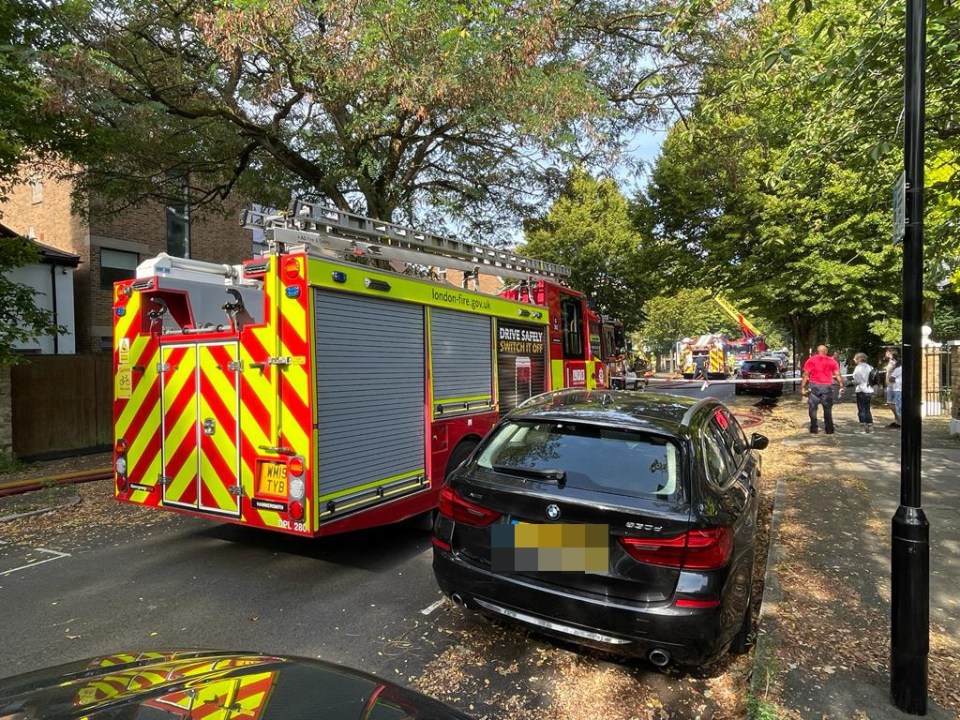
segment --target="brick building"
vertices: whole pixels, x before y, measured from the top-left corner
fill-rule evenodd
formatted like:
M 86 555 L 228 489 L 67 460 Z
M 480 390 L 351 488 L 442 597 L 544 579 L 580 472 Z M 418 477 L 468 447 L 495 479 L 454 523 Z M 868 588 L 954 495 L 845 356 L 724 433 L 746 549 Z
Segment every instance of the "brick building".
M 87 222 L 72 211 L 72 183 L 58 180 L 49 175 L 33 173 L 17 186 L 0 205 L 0 218 L 5 225 L 19 234 L 29 236 L 46 245 L 80 257 L 80 264 L 75 273 L 76 352 L 106 352 L 112 348 L 112 282 L 133 276 L 136 266 L 145 259 L 164 252 L 177 256 L 228 263 L 238 263 L 251 255 L 251 233 L 238 227 L 239 203 L 225 216 L 209 211 L 201 215 L 192 213 L 188 205 L 170 206 L 150 204 L 126 210 L 121 215 L 109 216 L 99 215 L 93 209 Z

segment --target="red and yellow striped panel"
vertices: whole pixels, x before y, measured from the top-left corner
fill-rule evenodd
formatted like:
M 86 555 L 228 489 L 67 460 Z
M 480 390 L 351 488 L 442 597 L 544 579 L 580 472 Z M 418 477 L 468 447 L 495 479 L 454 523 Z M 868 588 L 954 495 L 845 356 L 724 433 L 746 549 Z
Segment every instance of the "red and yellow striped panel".
M 285 258 L 281 282 L 276 297 L 278 310 L 279 354 L 283 357 L 290 358 L 290 363 L 281 366 L 279 373 L 280 393 L 280 427 L 283 444 L 310 460 L 313 422 L 312 414 L 311 349 L 314 331 L 311 314 L 308 304 L 306 257 L 294 256 Z M 291 269 L 294 263 L 298 269 L 294 280 Z M 294 297 L 287 293 L 291 289 L 298 290 Z
M 127 456 L 129 482 L 144 489 L 131 489 L 129 501 L 147 505 L 158 505 L 161 493 L 154 491 L 160 476 L 160 385 L 157 369 L 159 361 L 159 347 L 155 338 L 143 331 L 141 326 L 142 296 L 136 292 L 127 297 L 123 291 L 123 285 L 117 284 L 115 291 L 115 304 L 123 309 L 122 316 L 115 313 L 114 340 L 114 440 L 125 439 L 129 445 Z M 131 382 L 128 394 L 121 391 L 121 378 L 125 373 Z
M 267 313 L 265 326 L 246 329 L 241 337 L 240 356 L 243 366 L 240 393 L 241 442 L 241 476 L 245 498 L 256 498 L 257 458 L 279 455 L 263 448 L 288 448 L 307 459 L 307 468 L 312 468 L 311 456 L 313 417 L 311 368 L 312 320 L 306 281 L 306 258 L 303 254 L 271 258 L 271 268 L 263 281 Z M 257 508 L 250 502 L 243 502 L 243 522 L 253 525 L 308 534 L 316 530 L 316 513 L 310 495 L 313 484 L 308 475 L 304 523 L 296 526 L 285 512 Z
M 200 345 L 198 368 L 199 377 L 198 418 L 200 425 L 200 474 L 199 509 L 239 515 L 239 495 L 230 492 L 238 486 L 239 468 L 238 427 L 239 421 L 237 369 L 235 364 L 238 357 L 237 343 Z
M 198 500 L 197 376 L 197 350 L 195 344 L 162 347 L 161 357 L 164 367 L 162 388 L 163 422 L 163 454 L 164 474 L 167 483 L 163 493 L 163 502 L 196 508 Z

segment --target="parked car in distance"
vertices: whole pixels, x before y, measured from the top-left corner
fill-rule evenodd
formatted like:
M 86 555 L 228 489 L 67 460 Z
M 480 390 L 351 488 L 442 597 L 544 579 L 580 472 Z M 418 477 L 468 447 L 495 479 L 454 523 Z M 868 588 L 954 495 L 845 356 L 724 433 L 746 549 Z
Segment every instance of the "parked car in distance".
M 745 652 L 750 628 L 750 596 L 756 541 L 756 483 L 766 437 L 756 433 L 748 438 L 731 412 L 715 398 L 695 399 L 648 392 L 563 390 L 534 397 L 504 417 L 444 485 L 434 534 L 434 573 L 442 591 L 460 605 L 514 621 L 555 637 L 619 654 L 646 658 L 656 666 L 704 664 L 724 651 Z
M 396 718 L 406 720 L 471 720 L 467 716 L 442 703 L 378 677 L 320 660 L 230 652 L 189 650 L 126 652 L 103 656 L 0 680 L 0 717 L 13 719 L 42 718 L 49 720 L 114 720 L 118 718 L 282 718 L 286 720 L 365 720 L 375 718 Z
M 761 355 L 758 359 L 761 360 L 771 360 L 775 362 L 782 373 L 786 373 L 788 366 L 788 360 L 786 356 L 780 353 L 770 353 Z
M 735 394 L 759 394 L 770 397 L 778 397 L 782 395 L 784 383 L 780 381 L 785 378 L 785 374 L 779 367 L 777 362 L 772 359 L 754 359 L 745 361 L 736 375 L 736 379 L 748 381 L 742 383 L 738 382 L 735 386 Z

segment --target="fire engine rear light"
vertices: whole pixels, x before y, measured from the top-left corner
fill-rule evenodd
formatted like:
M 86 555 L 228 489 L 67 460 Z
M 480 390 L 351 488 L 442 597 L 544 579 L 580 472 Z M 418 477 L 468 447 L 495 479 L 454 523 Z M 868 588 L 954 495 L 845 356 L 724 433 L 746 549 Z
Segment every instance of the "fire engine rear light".
M 672 537 L 621 537 L 618 542 L 628 554 L 636 560 L 650 564 L 681 569 L 712 570 L 722 568 L 728 564 L 733 550 L 733 529 L 724 525 L 723 527 L 691 530 Z
M 438 510 L 440 514 L 457 522 L 476 527 L 487 527 L 501 517 L 501 513 L 468 501 L 461 496 L 452 488 L 448 486 L 444 486 L 441 491 Z
M 294 477 L 289 482 L 289 496 L 297 500 L 302 500 L 305 494 L 305 483 L 303 479 L 299 477 Z
M 124 493 L 128 490 L 128 485 L 126 477 L 121 475 L 117 479 L 117 488 L 120 493 Z
M 129 447 L 129 443 L 123 438 L 121 438 L 116 441 L 114 450 L 117 455 L 121 455 L 126 453 Z
M 116 459 L 115 464 L 115 469 L 117 474 L 122 476 L 127 474 L 127 461 L 125 456 L 121 456 Z
M 303 475 L 304 469 L 304 458 L 301 456 L 294 456 L 288 461 L 287 466 L 288 473 L 292 476 L 299 476 Z
M 296 521 L 302 520 L 304 516 L 304 509 L 302 503 L 297 501 L 295 501 L 290 503 L 289 508 L 289 513 L 292 519 Z
M 284 263 L 283 270 L 284 277 L 288 280 L 292 281 L 297 280 L 300 276 L 300 261 L 296 258 L 287 258 Z

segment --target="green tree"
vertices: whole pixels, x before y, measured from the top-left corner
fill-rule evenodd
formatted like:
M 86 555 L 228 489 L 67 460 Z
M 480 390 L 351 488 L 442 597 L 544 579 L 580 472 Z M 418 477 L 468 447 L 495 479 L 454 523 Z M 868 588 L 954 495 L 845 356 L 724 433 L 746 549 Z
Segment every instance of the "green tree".
M 774 2 L 762 9 L 741 45 L 733 46 L 724 63 L 705 79 L 704 98 L 682 124 L 674 126 L 655 169 L 647 195 L 649 221 L 660 239 L 674 250 L 673 261 L 681 278 L 719 290 L 729 289 L 770 322 L 788 326 L 802 352 L 823 339 L 840 346 L 860 336 L 861 330 L 895 313 L 899 303 L 899 258 L 889 239 L 889 185 L 896 172 L 890 158 L 869 158 L 855 142 L 839 142 L 831 131 L 836 119 L 821 127 L 812 126 L 807 118 L 825 112 L 833 100 L 814 75 L 816 43 L 809 41 L 801 61 L 757 67 L 756 54 L 774 38 L 815 38 L 820 23 L 809 13 L 795 22 L 784 13 L 788 3 Z M 823 11 L 843 12 L 854 25 L 860 12 L 852 3 L 838 0 Z
M 39 253 L 30 240 L 17 236 L 0 237 L 0 314 L 0 364 L 15 364 L 22 361 L 24 356 L 18 354 L 14 349 L 16 344 L 32 341 L 40 336 L 66 332 L 65 328 L 55 325 L 50 312 L 37 308 L 35 301 L 35 289 L 29 286 L 12 280 L 6 274 L 21 266 L 40 261 Z
M 21 166 L 25 161 L 76 153 L 83 144 L 83 128 L 77 121 L 64 115 L 61 108 L 51 95 L 49 81 L 39 72 L 38 47 L 55 43 L 49 11 L 46 6 L 34 4 L 28 0 L 7 0 L 0 4 L 0 199 L 18 179 Z
M 522 253 L 544 260 L 568 265 L 571 269 L 570 285 L 588 294 L 598 312 L 620 319 L 628 331 L 638 327 L 642 317 L 641 308 L 645 300 L 653 294 L 655 287 L 649 280 L 654 274 L 650 269 L 648 257 L 641 249 L 642 240 L 632 225 L 628 202 L 612 179 L 597 180 L 579 168 L 572 173 L 567 186 L 544 217 L 525 223 L 525 242 Z
M 54 25 L 70 42 L 50 39 L 37 59 L 66 116 L 84 123 L 89 148 L 77 159 L 84 167 L 82 192 L 120 204 L 150 195 L 175 195 L 183 176 L 188 177 L 196 203 L 213 202 L 238 189 L 265 202 L 286 203 L 290 190 L 384 219 L 411 220 L 429 210 L 488 225 L 538 207 L 562 185 L 566 167 L 585 159 L 605 168 L 638 124 L 659 122 L 666 107 L 683 105 L 704 58 L 709 57 L 727 5 L 708 0 L 622 2 L 618 0 L 481 0 L 472 3 L 369 0 L 348 3 L 325 0 L 177 0 L 167 3 L 121 0 L 44 3 L 39 0 L 17 0 L 52 8 Z

